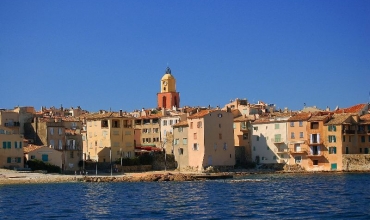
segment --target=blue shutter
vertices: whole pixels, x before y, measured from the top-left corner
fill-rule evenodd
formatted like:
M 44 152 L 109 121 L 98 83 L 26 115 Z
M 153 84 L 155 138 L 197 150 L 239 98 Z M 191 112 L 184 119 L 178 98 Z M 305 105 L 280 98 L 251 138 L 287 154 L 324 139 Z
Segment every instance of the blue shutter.
M 11 142 L 7 142 L 7 148 L 9 148 L 10 150 L 11 146 Z
M 3 146 L 4 150 L 6 147 L 6 143 L 7 142 L 3 141 Z
M 22 142 L 19 143 L 19 148 L 22 148 Z
M 7 163 L 11 163 L 11 157 L 7 157 Z
M 18 144 L 16 140 L 14 143 L 15 148 L 18 148 Z
M 43 154 L 42 157 L 42 161 L 47 162 L 48 160 L 48 155 L 47 154 Z

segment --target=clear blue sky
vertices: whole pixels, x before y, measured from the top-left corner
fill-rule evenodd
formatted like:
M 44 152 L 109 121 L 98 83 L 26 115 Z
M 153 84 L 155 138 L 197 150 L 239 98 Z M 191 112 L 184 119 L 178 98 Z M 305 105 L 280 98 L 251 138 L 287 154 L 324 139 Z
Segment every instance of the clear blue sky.
M 169 1 L 133 0 L 37 1 L 0 0 L 0 73 L 2 89 L 0 108 L 12 108 L 16 106 L 35 106 L 36 110 L 43 106 L 79 106 L 90 111 L 105 109 L 130 111 L 136 109 L 156 107 L 156 95 L 160 90 L 160 82 L 168 63 L 177 81 L 177 89 L 180 93 L 181 105 L 200 106 L 223 106 L 231 99 L 246 98 L 251 102 L 262 101 L 276 104 L 278 108 L 302 109 L 303 103 L 321 108 L 338 106 L 345 107 L 369 101 L 370 83 L 370 1 L 342 0 L 263 1 L 187 0 Z

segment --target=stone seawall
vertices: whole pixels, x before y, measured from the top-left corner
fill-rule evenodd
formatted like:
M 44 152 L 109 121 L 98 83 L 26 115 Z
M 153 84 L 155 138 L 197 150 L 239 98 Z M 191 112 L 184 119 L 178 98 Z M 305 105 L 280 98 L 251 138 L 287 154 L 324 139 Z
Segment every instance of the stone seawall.
M 344 154 L 342 158 L 343 167 L 343 171 L 370 171 L 370 155 L 366 154 Z

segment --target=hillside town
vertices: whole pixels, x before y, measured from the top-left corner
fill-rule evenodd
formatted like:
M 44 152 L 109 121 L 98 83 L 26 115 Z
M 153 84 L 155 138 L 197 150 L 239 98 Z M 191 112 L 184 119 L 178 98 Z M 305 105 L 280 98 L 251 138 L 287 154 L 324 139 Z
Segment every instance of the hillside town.
M 361 103 L 351 106 L 331 110 L 305 106 L 302 110 L 277 109 L 275 105 L 262 102 L 250 103 L 247 99 L 237 98 L 222 106 L 211 107 L 187 106 L 180 106 L 180 94 L 176 89 L 176 80 L 168 66 L 160 82 L 160 89 L 157 95 L 157 107 L 142 109 L 130 112 L 101 110 L 97 112 L 91 112 L 80 107 L 48 107 L 42 106 L 39 110 L 31 106 L 18 106 L 13 109 L 0 109 L 0 168 L 21 169 L 27 167 L 27 161 L 38 160 L 58 166 L 65 173 L 81 172 L 81 161 L 101 163 L 136 157 L 145 154 L 161 153 L 175 159 L 177 170 L 182 171 L 202 172 L 210 167 L 220 170 L 231 170 L 237 167 L 278 168 L 287 171 L 349 171 L 370 170 L 370 120 L 369 103 Z

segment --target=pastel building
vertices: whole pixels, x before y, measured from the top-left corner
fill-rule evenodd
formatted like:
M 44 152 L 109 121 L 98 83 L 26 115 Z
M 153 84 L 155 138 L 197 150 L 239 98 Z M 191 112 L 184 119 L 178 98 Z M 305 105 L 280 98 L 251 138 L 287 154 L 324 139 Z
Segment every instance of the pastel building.
M 189 116 L 187 120 L 189 126 L 188 131 L 188 146 L 189 168 L 197 171 L 201 171 L 209 166 L 222 168 L 233 167 L 235 164 L 235 152 L 233 130 L 233 117 L 232 112 L 220 110 L 202 110 Z
M 24 156 L 28 162 L 28 160 L 37 160 L 45 162 L 43 163 L 48 163 L 57 166 L 61 168 L 63 167 L 63 153 L 60 151 L 55 150 L 46 146 L 42 146 L 34 145 L 31 144 L 25 147 L 24 148 Z
M 288 113 L 286 114 L 282 113 L 277 115 L 256 119 L 252 124 L 253 128 L 252 133 L 252 159 L 258 164 L 277 164 L 275 163 L 287 164 L 290 158 L 287 139 L 287 121 L 291 115 Z
M 173 130 L 174 148 L 173 152 L 177 163 L 177 169 L 181 171 L 185 170 L 188 168 L 189 164 L 189 152 L 190 148 L 188 146 L 188 130 L 189 128 L 187 120 L 186 120 L 176 123 L 178 124 L 173 125 Z
M 17 133 L 13 133 L 13 129 L 4 126 L 0 126 L 0 144 L 1 142 L 0 151 L 0 167 L 3 168 L 11 168 L 15 167 L 20 168 L 24 167 L 23 150 L 23 136 Z
M 118 112 L 109 112 L 86 115 L 86 134 L 87 132 L 86 141 L 88 146 L 87 148 L 87 152 L 84 152 L 83 158 L 84 160 L 89 158 L 96 161 L 103 162 L 110 162 L 110 158 L 114 161 L 122 157 L 126 157 L 130 158 L 134 157 L 134 137 L 133 118 L 128 115 L 124 115 L 122 111 Z

